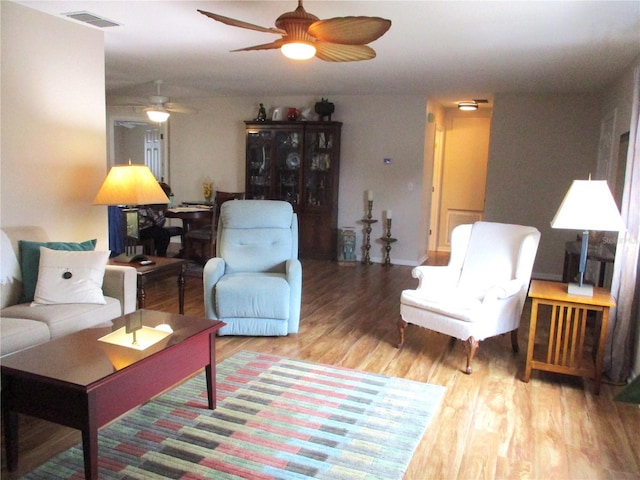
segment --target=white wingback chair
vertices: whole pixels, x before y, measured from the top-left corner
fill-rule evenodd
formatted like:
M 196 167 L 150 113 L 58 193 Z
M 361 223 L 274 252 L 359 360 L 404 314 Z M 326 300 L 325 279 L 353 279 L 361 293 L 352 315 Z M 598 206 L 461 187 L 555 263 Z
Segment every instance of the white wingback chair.
M 517 333 L 541 233 L 534 227 L 488 222 L 477 222 L 472 225 L 460 225 L 453 230 L 451 236 L 451 256 L 447 266 L 418 266 L 413 269 L 412 274 L 420 282 L 415 290 L 404 290 L 401 295 L 400 317 L 398 324 L 400 339 L 398 347 L 403 347 L 405 327 L 410 323 L 463 340 L 467 354 L 466 373 L 471 373 L 471 362 L 481 341 L 489 337 L 511 332 L 513 350 L 518 352 Z

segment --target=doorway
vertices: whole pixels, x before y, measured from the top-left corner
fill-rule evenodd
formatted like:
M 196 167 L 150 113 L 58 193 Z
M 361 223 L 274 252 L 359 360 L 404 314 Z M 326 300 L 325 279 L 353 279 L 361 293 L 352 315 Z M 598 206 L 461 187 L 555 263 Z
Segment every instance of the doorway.
M 109 120 L 109 134 L 108 151 L 109 167 L 118 164 L 125 164 L 130 161 L 134 164 L 143 164 L 148 166 L 158 181 L 162 180 L 168 183 L 170 175 L 168 151 L 167 122 L 160 124 L 148 121 L 144 116 L 126 116 L 114 115 Z
M 458 225 L 477 221 L 484 219 L 484 211 L 491 119 L 491 109 L 480 109 L 474 112 L 462 112 L 455 108 L 446 108 L 444 115 L 444 129 L 440 134 L 437 128 L 434 149 L 434 167 L 431 214 L 431 234 L 429 244 L 429 250 L 437 252 L 450 252 L 450 232 Z

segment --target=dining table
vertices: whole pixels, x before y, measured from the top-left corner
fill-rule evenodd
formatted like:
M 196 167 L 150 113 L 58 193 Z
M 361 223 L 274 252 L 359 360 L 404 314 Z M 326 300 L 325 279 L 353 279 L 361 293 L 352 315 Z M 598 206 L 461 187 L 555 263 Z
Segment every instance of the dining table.
M 182 220 L 184 232 L 187 233 L 196 226 L 204 224 L 210 223 L 213 207 L 204 205 L 197 205 L 193 206 L 189 205 L 190 206 L 180 206 L 167 209 L 165 213 L 165 217 L 170 218 L 177 218 Z

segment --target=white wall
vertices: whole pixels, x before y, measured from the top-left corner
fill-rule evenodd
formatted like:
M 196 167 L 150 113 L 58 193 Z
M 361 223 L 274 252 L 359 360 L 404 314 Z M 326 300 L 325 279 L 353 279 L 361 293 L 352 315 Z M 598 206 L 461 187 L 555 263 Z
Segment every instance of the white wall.
M 1 47 L 2 69 L 1 101 L 2 121 L 0 219 L 2 226 L 23 225 L 42 225 L 53 240 L 81 240 L 99 238 L 98 248 L 108 248 L 106 207 L 93 206 L 92 201 L 106 175 L 105 93 L 104 48 L 103 32 L 3 0 L 1 4 Z
M 550 223 L 573 179 L 587 179 L 590 172 L 595 175 L 600 124 L 600 108 L 601 96 L 596 94 L 573 95 L 561 94 L 534 95 L 528 94 L 497 94 L 495 98 L 491 131 L 485 214 L 487 220 L 536 226 L 542 234 L 534 269 L 534 277 L 560 280 L 562 276 L 565 242 L 576 239 L 576 232 L 551 229 Z
M 399 240 L 392 246 L 391 257 L 393 263 L 416 265 L 426 253 L 427 245 L 420 223 L 425 214 L 421 205 L 422 191 L 426 99 L 422 96 L 392 96 L 342 96 L 329 98 L 335 105 L 335 112 L 331 120 L 343 122 L 341 145 L 340 185 L 338 227 L 351 226 L 356 228 L 359 254 L 364 228 L 359 222 L 365 215 L 365 190 L 374 190 L 373 216 L 380 221 L 373 226 L 371 255 L 372 261 L 379 262 L 383 255 L 382 244 L 372 241 L 383 235 L 384 210 L 393 209 L 392 235 Z M 259 103 L 263 103 L 268 111 L 277 106 L 312 107 L 321 98 L 311 97 L 223 98 L 181 100 L 181 103 L 198 105 L 199 113 L 192 115 L 171 115 L 169 130 L 170 140 L 171 183 L 176 202 L 202 199 L 202 182 L 207 176 L 213 181 L 215 190 L 243 191 L 245 187 L 245 138 L 244 121 L 256 118 Z M 392 163 L 388 166 L 383 163 L 383 158 L 392 158 Z M 409 183 L 413 183 L 413 190 L 409 192 Z

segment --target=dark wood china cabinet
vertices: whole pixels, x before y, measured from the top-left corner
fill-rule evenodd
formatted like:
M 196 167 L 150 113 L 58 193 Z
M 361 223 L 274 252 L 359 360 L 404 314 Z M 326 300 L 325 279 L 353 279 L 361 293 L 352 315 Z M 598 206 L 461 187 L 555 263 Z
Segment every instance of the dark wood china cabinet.
M 299 242 L 301 258 L 335 259 L 336 252 L 341 122 L 268 121 L 262 122 L 246 122 L 246 198 L 284 200 L 291 203 L 299 218 Z

